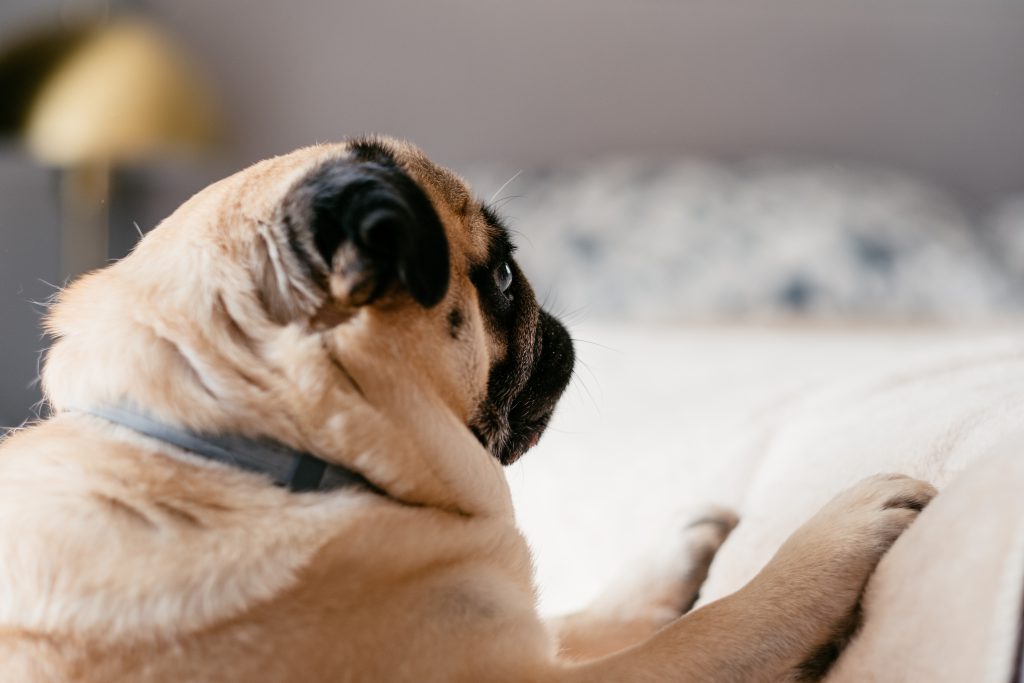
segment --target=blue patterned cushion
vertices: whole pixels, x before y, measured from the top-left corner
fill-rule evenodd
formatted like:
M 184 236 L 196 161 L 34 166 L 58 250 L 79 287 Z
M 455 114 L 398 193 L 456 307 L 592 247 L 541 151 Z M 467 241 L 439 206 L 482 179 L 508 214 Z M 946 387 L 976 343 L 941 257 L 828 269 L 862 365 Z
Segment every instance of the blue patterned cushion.
M 987 236 L 991 243 L 993 252 L 1003 266 L 1024 282 L 1024 195 L 1015 195 L 1007 198 L 998 205 L 987 221 Z
M 974 318 L 1021 310 L 1022 289 L 950 198 L 910 176 L 895 171 L 825 163 L 759 160 L 726 165 L 699 160 L 657 161 L 621 159 L 570 167 L 522 172 L 493 201 L 521 237 L 520 260 L 543 300 L 550 289 L 557 310 L 582 311 L 587 317 L 677 320 L 793 315 L 839 318 Z M 484 199 L 499 189 L 518 169 L 489 166 L 470 168 L 466 176 Z

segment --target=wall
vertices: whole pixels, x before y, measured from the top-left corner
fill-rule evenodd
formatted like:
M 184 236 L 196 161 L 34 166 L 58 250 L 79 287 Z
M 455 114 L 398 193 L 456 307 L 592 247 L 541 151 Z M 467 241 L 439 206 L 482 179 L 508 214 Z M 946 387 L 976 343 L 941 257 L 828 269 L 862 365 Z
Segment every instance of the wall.
M 1009 0 L 772 0 L 556 0 L 371 0 L 258 3 L 251 0 L 149 0 L 141 7 L 194 53 L 225 104 L 230 124 L 223 154 L 202 166 L 158 165 L 135 175 L 113 211 L 112 231 L 117 254 L 130 246 L 135 222 L 146 229 L 187 196 L 227 170 L 297 146 L 370 130 L 411 137 L 439 160 L 454 165 L 493 158 L 524 165 L 611 153 L 697 153 L 728 157 L 774 151 L 890 164 L 925 175 L 979 209 L 999 194 L 1024 187 L 1024 3 Z M 56 220 L 50 174 L 33 167 L 15 147 L 0 148 L 0 426 L 20 423 L 37 395 L 30 385 L 41 345 L 32 299 L 44 299 L 56 274 Z M 5 0 L 0 6 L 0 40 L 29 23 L 56 17 L 56 0 Z
M 238 118 L 235 130 L 241 156 L 248 160 L 353 132 L 376 130 L 408 136 L 451 163 L 498 157 L 520 163 L 615 151 L 697 151 L 726 156 L 776 150 L 887 162 L 925 173 L 961 194 L 977 197 L 1024 186 L 1024 3 L 1008 0 L 598 0 L 560 1 L 432 0 L 428 2 L 376 0 L 261 3 L 258 12 L 248 0 L 155 0 L 149 4 L 204 58 Z

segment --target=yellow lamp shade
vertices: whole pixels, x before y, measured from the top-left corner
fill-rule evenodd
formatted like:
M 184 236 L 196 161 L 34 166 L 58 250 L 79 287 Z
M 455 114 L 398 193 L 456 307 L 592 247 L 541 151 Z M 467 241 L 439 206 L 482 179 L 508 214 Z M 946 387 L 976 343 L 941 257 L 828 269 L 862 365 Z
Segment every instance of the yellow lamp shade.
M 186 148 L 198 148 L 210 141 L 215 131 L 215 108 L 202 82 L 187 63 L 161 35 L 139 20 L 121 20 L 98 29 L 85 38 L 42 82 L 24 120 L 24 133 L 30 150 L 43 161 L 60 166 L 137 161 L 156 152 Z

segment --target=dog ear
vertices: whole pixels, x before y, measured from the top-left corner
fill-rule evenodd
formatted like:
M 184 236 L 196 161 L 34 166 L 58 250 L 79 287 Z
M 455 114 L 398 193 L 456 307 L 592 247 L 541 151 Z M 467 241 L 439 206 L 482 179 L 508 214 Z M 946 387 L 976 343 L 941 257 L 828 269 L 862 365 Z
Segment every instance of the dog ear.
M 428 308 L 440 302 L 447 292 L 449 277 L 449 250 L 443 226 L 426 192 L 397 164 L 376 161 L 338 160 L 321 167 L 308 176 L 293 194 L 303 205 L 301 213 L 307 222 L 313 249 L 322 262 L 313 272 L 327 268 L 327 283 L 332 295 L 348 308 L 369 304 L 397 284 L 404 288 L 415 301 Z M 292 249 L 302 249 L 304 240 L 292 240 Z

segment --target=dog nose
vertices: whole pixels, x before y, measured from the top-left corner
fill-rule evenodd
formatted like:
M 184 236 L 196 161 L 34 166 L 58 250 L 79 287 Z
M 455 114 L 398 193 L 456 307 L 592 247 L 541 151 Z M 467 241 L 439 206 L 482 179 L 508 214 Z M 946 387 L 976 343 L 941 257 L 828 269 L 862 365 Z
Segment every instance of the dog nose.
M 550 367 L 563 368 L 570 374 L 574 364 L 575 354 L 571 337 L 565 327 L 553 316 L 546 311 L 541 310 L 539 323 L 538 327 L 543 341 L 542 347 L 545 364 Z

